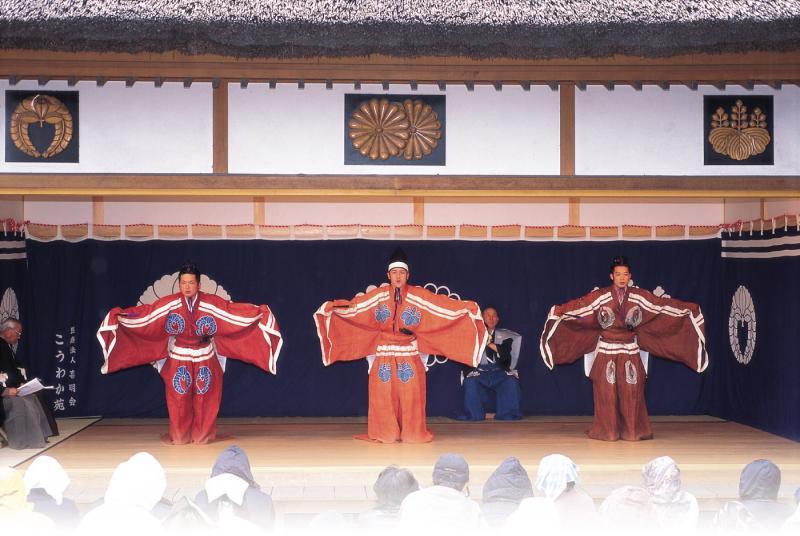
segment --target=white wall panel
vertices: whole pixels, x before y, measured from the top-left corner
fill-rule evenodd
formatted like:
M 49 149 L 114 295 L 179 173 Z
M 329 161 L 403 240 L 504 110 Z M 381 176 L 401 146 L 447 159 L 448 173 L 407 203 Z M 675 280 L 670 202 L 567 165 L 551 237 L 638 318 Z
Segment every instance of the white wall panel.
M 569 221 L 569 205 L 567 199 L 561 198 L 529 200 L 522 200 L 511 198 L 501 198 L 485 202 L 475 201 L 467 199 L 441 199 L 429 200 L 425 206 L 425 223 L 429 225 L 456 225 L 465 224 L 488 225 L 501 225 L 514 224 L 536 226 L 566 225 Z
M 0 219 L 13 219 L 17 221 L 20 221 L 24 219 L 24 204 L 21 196 L 0 196 Z
M 791 199 L 770 199 L 766 200 L 766 217 L 771 217 L 769 218 L 780 216 L 785 214 L 794 215 L 800 214 L 800 199 L 796 198 Z
M 34 198 L 26 198 L 24 202 L 24 219 L 34 223 L 53 224 L 71 224 L 92 223 L 93 206 L 91 198 L 71 197 L 67 198 L 51 197 L 36 197 Z
M 761 203 L 760 199 L 726 199 L 725 204 L 725 223 L 732 223 L 738 221 L 750 221 L 761 218 Z
M 170 225 L 188 225 L 197 223 L 216 224 L 253 224 L 253 205 L 252 198 L 226 198 L 219 200 L 208 198 L 105 198 L 104 203 L 104 224 L 135 224 L 140 223 Z
M 725 222 L 725 207 L 722 199 L 656 199 L 582 199 L 580 207 L 580 221 L 582 225 L 595 226 L 632 225 L 670 225 L 674 224 L 691 225 L 715 225 Z
M 79 163 L 5 163 L 0 163 L 0 172 L 55 172 L 62 173 L 79 172 L 102 173 L 209 173 L 212 169 L 212 89 L 209 83 L 196 83 L 185 89 L 181 83 L 166 83 L 160 88 L 155 88 L 153 82 L 140 82 L 129 88 L 122 82 L 109 82 L 100 88 L 93 82 L 81 82 L 70 88 L 64 80 L 51 82 L 42 87 L 33 81 L 23 81 L 12 87 L 2 79 L 0 90 L 67 91 L 79 90 Z M 5 99 L 0 99 L 0 117 L 5 118 Z M 5 138 L 7 125 L 3 119 L 2 133 Z
M 335 85 L 328 91 L 323 84 L 308 84 L 301 90 L 292 84 L 278 84 L 274 90 L 263 84 L 252 84 L 243 89 L 237 85 L 229 85 L 229 169 L 232 173 L 377 174 L 557 174 L 559 170 L 559 94 L 545 87 L 533 87 L 528 93 L 517 86 L 508 86 L 499 91 L 490 86 L 476 86 L 471 93 L 462 85 L 448 86 L 444 93 L 435 86 L 420 86 L 415 93 L 406 85 L 393 85 L 388 93 L 378 85 L 363 85 L 359 92 L 349 85 Z M 345 93 L 446 95 L 446 166 L 404 166 L 344 165 L 344 97 Z
M 781 90 L 774 90 L 762 85 L 750 92 L 738 86 L 729 86 L 724 92 L 705 85 L 695 92 L 684 86 L 672 86 L 667 92 L 655 86 L 646 86 L 639 92 L 628 86 L 617 86 L 613 92 L 597 86 L 590 86 L 584 91 L 576 91 L 576 174 L 665 175 L 796 175 L 800 174 L 800 90 L 797 86 L 786 86 Z M 703 95 L 774 95 L 774 117 L 768 118 L 774 125 L 774 165 L 704 166 L 703 159 Z
M 328 202 L 321 200 L 293 199 L 267 202 L 265 208 L 265 219 L 267 224 L 275 225 L 322 224 L 335 225 L 350 224 L 397 225 L 409 224 L 413 223 L 413 203 L 411 199 L 389 199 L 373 198 L 343 201 L 337 200 Z

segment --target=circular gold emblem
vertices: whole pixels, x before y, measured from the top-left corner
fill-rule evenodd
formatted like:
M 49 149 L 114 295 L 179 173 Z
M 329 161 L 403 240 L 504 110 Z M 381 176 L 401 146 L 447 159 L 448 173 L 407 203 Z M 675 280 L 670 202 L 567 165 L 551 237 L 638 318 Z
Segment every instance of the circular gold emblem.
M 62 152 L 68 147 L 73 135 L 73 118 L 66 106 L 58 98 L 48 95 L 38 94 L 26 98 L 16 107 L 11 117 L 9 127 L 10 136 L 15 146 L 25 154 L 35 158 L 49 158 Z M 30 139 L 29 130 L 30 125 L 38 123 L 41 128 L 46 123 L 54 126 L 55 131 L 52 141 L 45 151 L 40 153 Z

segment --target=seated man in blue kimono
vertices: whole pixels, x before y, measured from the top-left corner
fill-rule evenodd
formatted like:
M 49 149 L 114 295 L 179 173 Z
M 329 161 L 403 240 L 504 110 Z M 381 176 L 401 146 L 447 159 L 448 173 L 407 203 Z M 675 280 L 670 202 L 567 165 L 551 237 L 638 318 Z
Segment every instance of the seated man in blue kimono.
M 483 354 L 478 367 L 470 370 L 463 379 L 465 415 L 459 418 L 463 420 L 481 421 L 486 418 L 486 408 L 491 402 L 492 393 L 496 398 L 495 420 L 518 420 L 522 418 L 520 407 L 520 391 L 518 375 L 516 369 L 522 338 L 518 333 L 497 327 L 500 319 L 496 308 L 488 306 L 482 310 L 484 322 L 490 335 L 490 341 Z

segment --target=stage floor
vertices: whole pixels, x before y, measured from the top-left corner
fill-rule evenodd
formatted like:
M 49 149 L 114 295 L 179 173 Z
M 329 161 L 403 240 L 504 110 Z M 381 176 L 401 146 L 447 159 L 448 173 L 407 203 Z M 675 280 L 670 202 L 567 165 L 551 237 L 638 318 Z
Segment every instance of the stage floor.
M 210 445 L 167 446 L 159 442 L 159 435 L 167 431 L 167 420 L 102 419 L 46 450 L 46 454 L 58 458 L 73 480 L 65 495 L 84 506 L 102 497 L 115 466 L 140 450 L 152 453 L 167 471 L 168 490 L 165 496 L 173 501 L 184 495 L 192 498 L 200 490 L 219 452 L 235 443 L 248 453 L 257 482 L 273 496 L 279 516 L 310 514 L 331 509 L 353 513 L 372 507 L 372 485 L 379 472 L 390 463 L 411 469 L 423 487 L 429 485 L 433 464 L 441 453 L 456 452 L 464 455 L 471 467 L 471 496 L 480 501 L 482 484 L 505 457 L 516 456 L 524 464 L 534 482 L 539 459 L 550 453 L 563 453 L 579 464 L 581 485 L 599 503 L 614 488 L 628 484 L 639 485 L 642 465 L 658 456 L 669 455 L 680 464 L 684 488 L 698 496 L 702 511 L 716 511 L 725 501 L 737 498 L 739 474 L 745 464 L 760 457 L 774 461 L 782 470 L 781 498 L 788 501 L 800 483 L 800 444 L 747 426 L 708 417 L 653 417 L 655 440 L 639 442 L 599 442 L 584 437 L 590 417 L 533 417 L 520 421 L 467 423 L 442 419 L 429 419 L 429 426 L 437 436 L 433 443 L 383 445 L 354 440 L 352 435 L 366 432 L 366 419 L 285 418 L 281 419 L 219 419 L 217 432 L 233 437 Z M 32 457 L 16 466 L 22 471 L 31 463 Z

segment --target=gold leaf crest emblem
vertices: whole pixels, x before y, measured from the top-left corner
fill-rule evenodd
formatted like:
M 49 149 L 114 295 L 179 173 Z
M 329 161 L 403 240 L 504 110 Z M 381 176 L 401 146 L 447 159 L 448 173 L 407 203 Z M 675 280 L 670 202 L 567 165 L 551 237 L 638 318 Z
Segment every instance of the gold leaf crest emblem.
M 373 160 L 380 159 L 385 160 L 392 156 L 397 156 L 405 147 L 409 138 L 409 122 L 402 105 L 398 103 L 391 103 L 386 99 L 374 98 L 363 103 L 354 111 L 348 124 L 350 128 L 349 136 L 353 146 L 360 154 Z
M 403 107 L 409 120 L 409 140 L 403 152 L 403 157 L 407 160 L 420 159 L 431 154 L 436 147 L 441 136 L 441 124 L 438 119 L 438 115 L 431 106 L 420 100 L 414 100 L 406 99 L 403 103 Z
M 62 152 L 68 147 L 73 135 L 73 118 L 66 106 L 58 98 L 48 95 L 38 94 L 26 98 L 15 108 L 10 120 L 9 129 L 11 140 L 20 151 L 34 158 L 49 158 Z M 30 139 L 29 130 L 30 125 L 38 123 L 41 128 L 45 123 L 53 125 L 55 130 L 53 138 L 47 149 L 40 153 Z
M 747 108 L 741 100 L 737 100 L 731 111 L 730 116 L 723 107 L 718 107 L 711 119 L 711 131 L 708 139 L 716 153 L 726 155 L 735 160 L 741 161 L 764 152 L 771 140 L 767 128 L 766 116 L 758 106 L 748 115 Z

